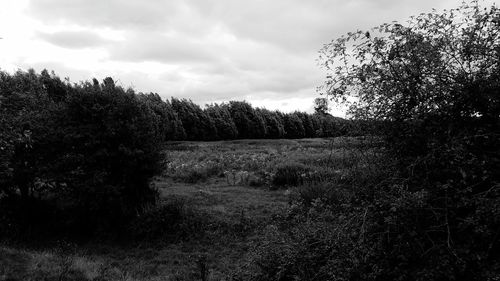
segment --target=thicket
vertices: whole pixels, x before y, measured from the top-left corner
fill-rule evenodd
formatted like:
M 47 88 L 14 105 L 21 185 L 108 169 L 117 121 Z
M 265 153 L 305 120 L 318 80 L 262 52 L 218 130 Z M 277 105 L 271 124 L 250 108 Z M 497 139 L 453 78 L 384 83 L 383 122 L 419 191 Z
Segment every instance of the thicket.
M 323 88 L 324 92 L 337 101 L 353 100 L 350 113 L 360 119 L 381 121 L 386 151 L 379 159 L 378 164 L 359 168 L 367 172 L 362 181 L 354 181 L 348 189 L 329 184 L 330 192 L 326 192 L 323 184 L 317 193 L 314 187 L 299 190 L 300 195 L 283 224 L 269 227 L 253 257 L 253 280 L 497 280 L 500 275 L 500 25 L 500 10 L 495 6 L 484 8 L 475 1 L 441 13 L 435 11 L 414 17 L 405 26 L 396 22 L 382 25 L 368 31 L 352 32 L 325 45 L 320 52 L 324 65 L 330 73 Z
M 0 73 L 1 140 L 0 145 L 1 158 L 0 199 L 0 234 L 18 238 L 22 237 L 51 238 L 55 235 L 70 235 L 85 236 L 118 228 L 125 221 L 134 216 L 144 203 L 154 202 L 157 193 L 150 185 L 150 178 L 160 171 L 161 145 L 165 137 L 160 117 L 150 105 L 132 91 L 116 86 L 111 78 L 106 78 L 101 84 L 97 81 L 72 84 L 62 81 L 56 75 L 43 71 L 40 75 L 31 70 L 27 72 L 18 72 L 12 75 L 4 72 Z

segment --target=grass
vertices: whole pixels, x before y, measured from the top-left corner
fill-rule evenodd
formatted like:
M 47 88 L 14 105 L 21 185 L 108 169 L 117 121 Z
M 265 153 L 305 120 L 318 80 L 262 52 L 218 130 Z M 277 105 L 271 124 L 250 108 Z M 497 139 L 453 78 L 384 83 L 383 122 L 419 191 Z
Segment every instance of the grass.
M 338 200 L 337 195 L 328 191 L 328 186 L 340 185 L 353 180 L 372 164 L 369 159 L 376 151 L 373 145 L 359 153 L 351 147 L 363 147 L 368 141 L 354 138 L 338 138 L 333 140 L 319 139 L 284 140 L 241 140 L 210 142 L 174 142 L 166 144 L 164 172 L 154 180 L 161 197 L 161 204 L 146 210 L 135 227 L 146 232 L 155 232 L 147 239 L 139 239 L 125 243 L 95 242 L 83 245 L 68 245 L 64 243 L 41 247 L 30 247 L 8 244 L 0 245 L 0 280 L 203 280 L 231 280 L 234 273 L 247 265 L 249 255 L 265 230 L 287 215 L 290 200 L 298 196 L 311 201 L 316 197 L 326 194 L 333 200 Z M 290 180 L 279 170 L 290 171 L 287 167 L 301 167 L 287 173 L 296 178 Z M 279 186 L 275 185 L 277 176 L 285 177 Z

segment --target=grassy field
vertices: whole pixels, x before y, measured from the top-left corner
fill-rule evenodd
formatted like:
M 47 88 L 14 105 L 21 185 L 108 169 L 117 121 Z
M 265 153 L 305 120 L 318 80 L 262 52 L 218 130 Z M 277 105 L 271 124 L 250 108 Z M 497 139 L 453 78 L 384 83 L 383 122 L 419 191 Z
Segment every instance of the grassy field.
M 319 185 L 348 185 L 351 181 L 360 179 L 364 170 L 368 169 L 372 164 L 366 154 L 373 155 L 373 150 L 364 148 L 366 140 L 350 138 L 338 138 L 333 140 L 321 139 L 279 140 L 246 140 L 211 142 L 178 142 L 166 144 L 164 170 L 153 182 L 160 195 L 160 204 L 145 209 L 139 217 L 130 227 L 131 237 L 127 242 L 117 241 L 95 242 L 78 245 L 62 241 L 43 246 L 14 246 L 6 244 L 0 247 L 0 280 L 231 280 L 241 273 L 241 269 L 250 266 L 250 258 L 265 228 L 281 222 L 287 215 L 290 205 L 302 188 Z

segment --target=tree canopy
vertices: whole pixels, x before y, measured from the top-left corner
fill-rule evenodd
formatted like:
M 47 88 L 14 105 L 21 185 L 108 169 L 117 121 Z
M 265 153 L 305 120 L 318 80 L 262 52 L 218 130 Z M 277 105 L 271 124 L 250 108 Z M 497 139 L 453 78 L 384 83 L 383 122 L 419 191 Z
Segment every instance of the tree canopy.
M 489 9 L 484 9 L 475 1 L 470 4 L 464 3 L 461 7 L 440 13 L 435 12 L 422 14 L 411 18 L 409 24 L 405 26 L 396 22 L 383 24 L 368 31 L 351 32 L 325 45 L 320 52 L 323 66 L 330 72 L 321 90 L 337 101 L 350 103 L 352 115 L 360 117 L 370 117 L 394 120 L 404 120 L 434 113 L 451 117 L 465 117 L 480 116 L 486 118 L 498 118 L 500 111 L 500 98 L 497 91 L 499 83 L 500 63 L 500 28 L 499 9 L 494 6 Z M 349 102 L 348 97 L 354 98 Z
M 362 259 L 341 260 L 345 262 L 365 260 L 345 276 L 369 280 L 494 280 L 499 273 L 500 191 L 500 89 L 500 9 L 494 6 L 482 8 L 476 0 L 453 9 L 442 12 L 433 11 L 413 17 L 404 25 L 396 22 L 383 24 L 367 31 L 351 32 L 325 45 L 320 52 L 322 63 L 329 73 L 321 90 L 333 100 L 350 105 L 349 114 L 360 119 L 380 120 L 384 128 L 379 132 L 385 136 L 387 163 L 391 163 L 392 173 L 366 190 L 361 187 L 356 190 L 356 198 L 364 198 L 359 208 L 365 208 L 372 225 L 367 228 L 366 240 L 353 247 L 352 252 L 360 251 Z M 355 207 L 346 216 L 356 214 Z

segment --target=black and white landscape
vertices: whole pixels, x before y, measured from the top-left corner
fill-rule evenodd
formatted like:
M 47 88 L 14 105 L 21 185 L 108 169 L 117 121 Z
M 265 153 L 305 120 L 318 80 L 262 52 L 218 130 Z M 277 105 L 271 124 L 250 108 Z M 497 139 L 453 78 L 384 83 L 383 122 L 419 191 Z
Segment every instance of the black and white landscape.
M 0 280 L 145 280 L 420 280 L 499 280 L 500 272 L 500 10 L 494 1 L 315 1 L 281 0 L 274 1 L 198 0 L 111 1 L 7 0 L 0 10 Z

